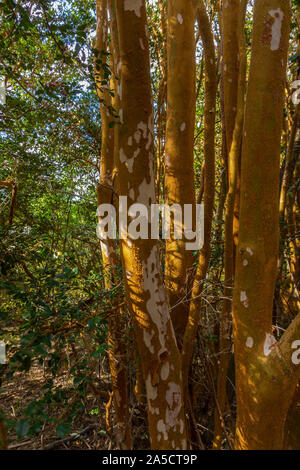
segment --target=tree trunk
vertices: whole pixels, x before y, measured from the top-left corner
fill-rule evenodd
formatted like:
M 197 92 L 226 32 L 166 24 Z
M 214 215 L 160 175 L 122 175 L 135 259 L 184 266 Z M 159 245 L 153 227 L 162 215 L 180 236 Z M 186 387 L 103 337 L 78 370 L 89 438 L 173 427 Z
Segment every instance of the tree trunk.
M 281 449 L 283 445 L 283 433 L 286 416 L 296 386 L 299 369 L 292 363 L 293 343 L 299 333 L 300 315 L 289 328 L 277 344 L 272 334 L 272 310 L 277 268 L 279 211 L 278 202 L 281 133 L 283 120 L 283 108 L 290 19 L 290 4 L 284 0 L 255 1 L 252 53 L 246 103 L 242 161 L 240 227 L 233 306 L 234 341 L 236 372 L 237 411 L 236 449 Z M 280 406 L 273 405 L 280 402 Z
M 223 45 L 223 60 L 222 67 L 224 94 L 224 106 L 226 129 L 226 134 L 227 152 L 229 156 L 235 123 L 237 108 L 237 100 L 239 68 L 239 63 L 238 56 L 239 52 L 238 33 L 239 7 L 240 0 L 223 0 L 222 9 L 222 23 Z
M 198 328 L 200 317 L 201 295 L 206 276 L 211 254 L 211 231 L 214 205 L 215 189 L 215 115 L 217 84 L 217 79 L 215 59 L 215 51 L 212 32 L 208 16 L 203 1 L 196 0 L 195 3 L 198 13 L 197 17 L 200 33 L 202 38 L 205 58 L 205 105 L 204 116 L 205 120 L 204 129 L 204 155 L 205 161 L 204 206 L 205 211 L 204 220 L 204 244 L 200 252 L 197 270 L 193 284 L 188 322 L 185 332 L 182 352 L 182 356 L 185 367 L 183 371 L 185 393 L 187 391 L 189 371 L 193 355 L 194 343 Z
M 238 94 L 236 120 L 231 145 L 228 164 L 229 184 L 226 200 L 225 221 L 225 236 L 224 259 L 225 270 L 224 297 L 220 329 L 220 355 L 217 391 L 218 406 L 215 410 L 215 426 L 214 449 L 220 449 L 222 440 L 222 431 L 221 418 L 218 413 L 223 414 L 225 410 L 227 393 L 226 393 L 227 373 L 231 349 L 231 326 L 232 298 L 234 282 L 234 253 L 233 248 L 234 244 L 233 233 L 234 209 L 238 176 L 238 166 L 241 147 L 242 136 L 244 117 L 244 111 L 246 84 L 246 76 L 247 60 L 244 28 L 247 0 L 242 0 L 238 14 L 239 57 L 240 64 L 239 69 Z
M 155 240 L 135 239 L 124 228 L 120 228 L 121 236 L 120 245 L 128 306 L 131 313 L 140 355 L 147 393 L 149 431 L 152 449 L 187 449 L 186 428 L 183 402 L 181 368 L 181 361 L 169 312 L 168 302 L 163 284 L 158 244 Z M 155 203 L 155 183 L 153 163 L 153 110 L 150 77 L 149 50 L 147 32 L 145 1 L 127 0 L 116 0 L 116 8 L 119 39 L 121 80 L 119 88 L 120 97 L 119 156 L 118 166 L 120 189 L 120 195 L 127 197 L 129 204 L 136 202 L 145 205 L 149 212 L 151 204 Z M 122 198 L 121 203 L 122 216 L 127 217 L 127 212 Z
M 195 197 L 193 157 L 195 115 L 195 42 L 194 25 L 195 19 L 193 2 L 184 0 L 168 0 L 167 7 L 167 39 L 168 61 L 167 112 L 166 140 L 165 189 L 165 202 L 170 206 L 177 204 L 181 207 L 183 215 L 184 204 L 190 204 L 195 206 Z M 181 348 L 188 315 L 188 304 L 186 297 L 188 286 L 188 278 L 192 275 L 193 251 L 187 251 L 185 246 L 187 241 L 184 237 L 180 240 L 174 238 L 174 229 L 171 228 L 171 236 L 166 242 L 165 271 L 165 282 L 171 308 L 171 316 L 179 348 Z
M 110 110 L 112 102 L 109 90 L 109 83 L 104 85 L 105 78 L 103 66 L 97 60 L 105 61 L 100 51 L 108 52 L 108 43 L 107 39 L 108 33 L 107 0 L 97 0 L 97 26 L 95 47 L 97 51 L 95 71 L 97 90 L 100 101 L 101 125 L 101 134 L 102 138 L 100 164 L 100 183 L 97 189 L 98 204 L 113 204 L 114 189 L 113 185 L 114 175 L 114 131 L 110 124 L 113 119 Z M 115 305 L 108 317 L 108 355 L 110 368 L 116 424 L 116 439 L 119 449 L 131 449 L 131 433 L 130 429 L 127 390 L 127 379 L 125 349 L 123 334 L 124 325 L 121 308 L 117 306 L 121 299 L 115 299 Z M 106 289 L 110 289 L 115 285 L 117 274 L 117 261 L 114 240 L 103 238 L 100 242 L 101 246 L 102 258 Z

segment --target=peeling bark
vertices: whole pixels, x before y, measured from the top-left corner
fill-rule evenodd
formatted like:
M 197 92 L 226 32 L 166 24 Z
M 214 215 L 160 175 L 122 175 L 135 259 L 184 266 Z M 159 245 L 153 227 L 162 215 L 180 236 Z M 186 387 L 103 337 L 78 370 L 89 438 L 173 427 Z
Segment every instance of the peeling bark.
M 127 301 L 132 318 L 140 355 L 147 394 L 149 431 L 152 449 L 187 449 L 186 429 L 183 402 L 181 367 L 181 361 L 170 316 L 167 298 L 163 282 L 158 245 L 155 240 L 135 240 L 128 238 L 120 241 L 122 259 Z M 118 165 L 120 188 L 120 195 L 129 197 L 130 203 L 135 202 L 145 204 L 149 211 L 150 203 L 155 203 L 155 187 L 153 145 L 153 110 L 150 77 L 149 50 L 147 32 L 145 1 L 127 0 L 116 0 L 116 8 L 120 50 L 121 89 L 120 106 L 119 146 L 120 150 Z

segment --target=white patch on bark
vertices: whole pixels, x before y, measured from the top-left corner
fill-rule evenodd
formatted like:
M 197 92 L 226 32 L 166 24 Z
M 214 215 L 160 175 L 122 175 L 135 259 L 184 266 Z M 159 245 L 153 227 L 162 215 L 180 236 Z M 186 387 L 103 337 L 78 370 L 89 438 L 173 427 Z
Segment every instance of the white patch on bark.
M 138 191 L 137 203 L 144 204 L 147 208 L 155 199 L 155 190 L 153 185 L 153 181 L 152 176 L 149 183 L 148 183 L 146 177 L 139 186 Z
M 279 49 L 281 38 L 282 23 L 284 16 L 284 14 L 280 8 L 277 8 L 279 9 L 269 11 L 270 16 L 275 19 L 274 20 L 272 27 L 271 49 L 273 51 L 274 51 Z
M 152 135 L 149 131 L 148 136 L 148 138 L 146 146 L 146 150 L 149 150 L 152 143 Z
M 249 264 L 247 259 L 244 259 L 243 261 L 243 265 L 246 266 Z
M 158 432 L 161 432 L 159 433 L 163 434 L 164 440 L 167 440 L 168 438 L 168 436 L 165 423 L 164 424 L 163 420 L 159 420 L 157 424 L 157 428 Z
M 122 84 L 122 80 L 120 80 L 118 86 L 117 85 L 118 94 L 121 101 L 122 99 L 122 92 L 123 88 Z
M 183 433 L 184 429 L 184 423 L 182 419 L 180 419 L 179 424 L 179 429 L 181 434 Z
M 180 127 L 181 132 L 183 132 L 186 128 L 186 124 L 187 123 L 183 122 Z
M 246 347 L 251 348 L 253 347 L 254 343 L 254 341 L 252 337 L 248 337 L 246 341 Z
M 134 138 L 137 144 L 139 144 L 141 140 L 141 137 L 146 138 L 147 136 L 147 124 L 143 122 L 141 122 L 137 125 L 137 129 L 134 134 Z
M 120 162 L 123 163 L 125 163 L 127 161 L 127 157 L 123 149 L 124 148 L 120 148 L 119 153 Z
M 141 133 L 138 131 L 137 130 L 134 134 L 134 138 L 137 144 L 139 144 L 141 139 Z
M 183 24 L 183 16 L 179 13 L 178 12 L 177 18 L 179 23 L 182 24 Z
M 144 140 L 147 136 L 147 124 L 144 122 L 140 122 L 137 126 L 137 130 L 140 130 L 142 133 Z
M 143 332 L 143 336 L 144 342 L 146 346 L 153 355 L 154 353 L 154 348 L 152 344 L 152 340 L 154 335 L 154 331 L 152 329 L 151 333 L 148 333 L 145 329 Z
M 167 425 L 167 429 L 173 428 L 175 431 L 178 424 L 180 434 L 182 433 L 184 427 L 178 419 L 182 406 L 182 402 L 181 389 L 179 385 L 171 381 L 168 385 L 168 389 L 166 393 L 166 400 L 169 405 L 166 410 L 166 418 L 165 420 Z
M 135 16 L 141 17 L 141 14 L 142 0 L 124 0 L 124 10 L 127 11 L 132 11 L 137 15 Z
M 251 255 L 249 256 L 253 256 L 254 253 L 253 252 L 251 249 L 252 248 L 247 247 L 246 251 Z
M 166 362 L 162 365 L 161 370 L 161 378 L 164 382 L 165 381 L 168 379 L 169 375 L 170 368 L 169 363 L 170 362 Z
M 144 279 L 143 286 L 145 294 L 149 292 L 150 296 L 146 303 L 147 311 L 158 331 L 158 337 L 160 342 L 161 348 L 158 354 L 159 356 L 167 350 L 166 341 L 168 314 L 168 309 L 166 297 L 160 274 L 160 264 L 158 246 L 154 245 L 147 261 L 143 263 Z
M 134 153 L 132 157 L 125 162 L 125 164 L 130 174 L 131 173 L 133 172 L 133 168 L 134 162 L 140 152 L 140 151 L 139 147 Z
M 152 383 L 151 378 L 151 374 L 149 373 L 145 383 L 146 388 L 148 405 L 150 413 L 153 414 L 159 415 L 159 408 L 157 408 L 153 407 L 151 401 L 154 401 L 157 397 L 158 394 L 157 387 L 153 386 Z
M 140 185 L 139 185 L 137 198 L 136 202 L 143 204 L 147 207 L 148 207 L 155 202 L 155 186 L 154 181 L 153 158 L 153 154 L 149 152 L 149 177 L 144 179 Z
M 264 344 L 264 355 L 267 356 L 272 352 L 272 348 L 276 343 L 277 342 L 274 336 L 268 333 L 266 333 L 266 336 Z
M 241 291 L 240 296 L 240 300 L 242 304 L 243 302 L 244 307 L 247 308 L 248 308 L 249 304 L 248 303 L 248 299 L 247 295 L 245 291 Z

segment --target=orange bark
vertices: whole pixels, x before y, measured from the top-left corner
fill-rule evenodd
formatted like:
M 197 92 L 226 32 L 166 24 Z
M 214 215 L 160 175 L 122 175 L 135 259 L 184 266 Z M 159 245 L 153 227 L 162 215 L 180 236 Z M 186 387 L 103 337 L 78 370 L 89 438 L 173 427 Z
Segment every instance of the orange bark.
M 114 191 L 113 183 L 114 167 L 114 130 L 109 126 L 113 118 L 109 110 L 112 104 L 111 96 L 109 92 L 109 83 L 103 86 L 104 76 L 103 68 L 97 62 L 97 58 L 104 60 L 101 51 L 107 52 L 108 48 L 108 33 L 107 0 L 97 0 L 97 23 L 96 42 L 95 47 L 97 51 L 96 64 L 96 70 L 95 74 L 96 78 L 97 90 L 100 101 L 100 106 L 102 130 L 102 138 L 100 168 L 100 183 L 97 188 L 98 204 L 112 204 Z M 124 340 L 122 336 L 124 327 L 122 319 L 122 312 L 120 308 L 112 310 L 111 314 L 108 317 L 108 353 L 112 386 L 112 397 L 114 406 L 116 422 L 116 440 L 120 449 L 130 449 L 131 445 L 131 434 L 129 422 L 129 416 L 127 392 L 127 379 L 125 349 Z M 113 288 L 117 274 L 117 259 L 113 240 L 100 240 L 106 289 Z M 119 303 L 118 298 L 115 303 Z
M 229 156 L 235 123 L 237 108 L 238 77 L 239 75 L 239 62 L 238 58 L 239 50 L 238 34 L 239 6 L 240 0 L 223 0 L 222 5 L 222 24 L 223 46 L 223 55 L 222 68 L 224 96 L 224 104 L 227 150 Z
M 280 160 L 280 145 L 283 115 L 284 94 L 290 19 L 290 4 L 284 0 L 256 0 L 255 5 L 252 50 L 246 105 L 243 144 L 241 182 L 240 228 L 233 306 L 234 340 L 236 375 L 237 409 L 236 449 L 281 449 L 283 445 L 283 436 L 285 420 L 299 376 L 299 365 L 293 362 L 293 352 L 294 342 L 300 334 L 300 314 L 277 343 L 272 334 L 272 312 L 277 268 L 279 220 L 278 196 Z M 280 402 L 280 406 L 273 405 Z
M 132 239 L 129 233 L 121 233 L 122 238 L 120 242 L 127 301 L 132 318 L 140 355 L 147 394 L 149 431 L 152 449 L 187 449 L 187 444 L 185 418 L 184 414 L 180 357 L 170 317 L 168 303 L 163 283 L 158 245 L 155 240 Z M 120 195 L 128 197 L 129 203 L 143 203 L 149 210 L 150 204 L 155 203 L 155 187 L 153 145 L 153 112 L 150 77 L 149 50 L 147 33 L 145 1 L 139 0 L 116 0 L 116 7 L 120 52 L 120 91 L 119 159 L 118 164 Z
M 181 208 L 183 213 L 184 204 L 190 204 L 195 206 L 195 197 L 193 157 L 195 114 L 195 58 L 194 11 L 193 2 L 184 0 L 168 0 L 167 7 L 167 28 L 168 70 L 167 103 L 166 145 L 165 152 L 166 156 L 165 173 L 165 202 L 170 206 L 177 203 Z M 171 309 L 171 316 L 178 344 L 181 348 L 188 315 L 188 304 L 186 297 L 188 286 L 188 279 L 191 274 L 193 255 L 193 251 L 187 251 L 185 246 L 187 241 L 183 235 L 182 240 L 174 239 L 173 229 L 171 231 L 171 236 L 166 242 L 165 271 L 165 280 Z
M 215 115 L 217 84 L 217 77 L 215 59 L 215 51 L 212 32 L 208 16 L 203 1 L 196 1 L 194 3 L 198 13 L 198 21 L 199 29 L 203 43 L 205 59 L 205 106 L 204 115 L 205 119 L 204 130 L 205 135 L 204 140 L 205 175 L 204 192 L 204 206 L 205 210 L 204 223 L 204 244 L 200 252 L 197 270 L 193 284 L 188 321 L 184 336 L 182 352 L 182 356 L 185 367 L 183 371 L 183 376 L 185 392 L 187 392 L 189 370 L 193 356 L 194 344 L 197 332 L 200 316 L 201 296 L 211 254 L 211 231 L 214 205 L 215 189 Z
M 225 268 L 224 297 L 220 330 L 220 355 L 217 390 L 218 408 L 215 409 L 215 427 L 214 448 L 218 450 L 221 446 L 222 436 L 222 425 L 219 413 L 224 414 L 226 403 L 226 392 L 227 374 L 229 359 L 231 348 L 231 323 L 232 297 L 234 282 L 234 262 L 233 249 L 234 239 L 233 234 L 234 208 L 238 177 L 238 164 L 241 146 L 244 117 L 244 110 L 246 83 L 246 74 L 247 60 L 244 28 L 247 0 L 241 0 L 240 7 L 238 13 L 239 59 L 240 63 L 239 72 L 237 109 L 235 126 L 230 148 L 228 165 L 229 185 L 226 200 L 224 262 Z

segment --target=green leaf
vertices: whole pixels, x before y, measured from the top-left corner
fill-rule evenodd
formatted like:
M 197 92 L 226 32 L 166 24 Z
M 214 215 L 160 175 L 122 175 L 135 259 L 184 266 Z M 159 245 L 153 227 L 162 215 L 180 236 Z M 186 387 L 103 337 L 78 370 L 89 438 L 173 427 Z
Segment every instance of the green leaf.
M 65 423 L 61 423 L 57 425 L 56 430 L 57 435 L 62 438 L 66 437 L 69 434 L 70 430 L 70 426 Z
M 22 438 L 27 435 L 28 432 L 30 428 L 30 425 L 27 420 L 23 419 L 22 419 L 16 423 L 16 432 L 19 438 Z

